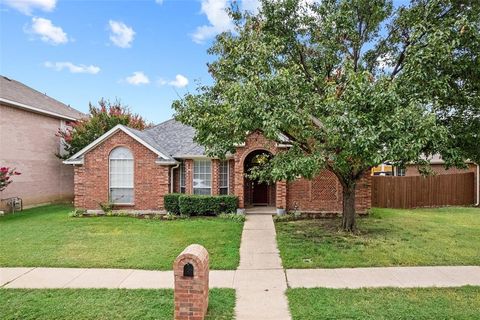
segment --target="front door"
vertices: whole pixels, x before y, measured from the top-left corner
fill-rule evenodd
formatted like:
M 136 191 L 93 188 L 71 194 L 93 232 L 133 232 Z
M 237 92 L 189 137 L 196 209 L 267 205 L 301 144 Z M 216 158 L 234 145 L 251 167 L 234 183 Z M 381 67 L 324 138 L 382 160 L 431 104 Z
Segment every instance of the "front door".
M 268 205 L 268 184 L 266 183 L 260 183 L 256 181 L 253 181 L 252 183 L 253 201 L 253 205 Z

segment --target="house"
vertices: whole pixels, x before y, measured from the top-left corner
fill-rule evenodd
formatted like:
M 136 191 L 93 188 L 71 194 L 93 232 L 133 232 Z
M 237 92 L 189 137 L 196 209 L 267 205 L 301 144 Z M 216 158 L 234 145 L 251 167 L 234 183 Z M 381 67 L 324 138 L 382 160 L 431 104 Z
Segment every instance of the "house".
M 59 128 L 68 126 L 71 121 L 76 121 L 86 115 L 62 103 L 15 80 L 0 75 L 0 165 L 14 168 L 22 174 L 14 177 L 13 181 L 0 195 L 1 200 L 13 197 L 19 197 L 23 199 L 23 204 L 27 206 L 60 201 L 71 201 L 73 197 L 73 168 L 63 165 L 61 160 L 55 156 L 62 151 L 61 139 L 55 135 Z M 6 206 L 5 200 L 1 205 Z
M 194 142 L 195 129 L 172 119 L 140 132 L 119 124 L 64 162 L 74 166 L 75 207 L 86 209 L 98 209 L 100 203 L 112 202 L 118 207 L 133 210 L 160 210 L 164 209 L 163 196 L 170 192 L 180 192 L 188 194 L 205 194 L 209 195 L 232 194 L 238 197 L 240 210 L 254 206 L 263 206 L 279 212 L 298 209 L 307 212 L 337 213 L 342 211 L 342 187 L 334 174 L 328 171 L 322 171 L 318 176 L 311 180 L 300 178 L 292 182 L 279 181 L 273 184 L 262 183 L 245 177 L 245 172 L 264 158 L 272 156 L 290 146 L 285 143 L 279 143 L 267 140 L 260 131 L 251 133 L 243 144 L 237 146 L 235 153 L 227 156 L 225 160 L 208 158 L 203 147 Z M 358 212 L 366 212 L 371 203 L 370 174 L 368 171 L 357 186 L 356 207 Z

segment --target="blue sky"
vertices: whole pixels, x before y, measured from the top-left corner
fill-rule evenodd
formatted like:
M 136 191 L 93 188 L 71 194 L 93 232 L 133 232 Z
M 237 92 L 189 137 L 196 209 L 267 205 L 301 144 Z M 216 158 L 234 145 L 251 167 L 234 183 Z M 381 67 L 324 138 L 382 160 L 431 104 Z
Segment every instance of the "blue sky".
M 135 112 L 156 123 L 171 118 L 171 101 L 189 91 L 194 91 L 196 80 L 209 84 L 211 80 L 205 64 L 212 59 L 206 52 L 215 34 L 231 27 L 231 23 L 222 9 L 227 1 L 199 0 L 86 1 L 64 0 L 1 0 L 0 9 L 0 73 L 24 83 L 84 112 L 88 111 L 88 101 L 97 102 L 102 96 L 111 100 L 118 98 Z M 243 0 L 245 7 L 257 1 Z
M 216 34 L 232 28 L 231 22 L 224 10 L 230 0 L 27 0 L 0 0 L 0 73 L 28 85 L 84 112 L 88 112 L 88 102 L 96 103 L 101 97 L 112 100 L 118 99 L 151 122 L 158 123 L 172 117 L 171 104 L 173 100 L 195 90 L 196 81 L 206 84 L 212 83 L 205 64 L 213 59 L 206 52 Z M 238 0 L 244 10 L 254 10 L 258 5 L 258 0 Z M 397 4 L 405 1 L 396 0 Z

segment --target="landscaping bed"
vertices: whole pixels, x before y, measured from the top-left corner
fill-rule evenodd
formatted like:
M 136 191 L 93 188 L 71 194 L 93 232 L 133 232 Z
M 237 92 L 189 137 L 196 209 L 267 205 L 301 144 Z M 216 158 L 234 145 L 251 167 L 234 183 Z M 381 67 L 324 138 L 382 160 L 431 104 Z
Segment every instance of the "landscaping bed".
M 357 219 L 359 232 L 352 234 L 338 230 L 341 224 L 340 218 L 288 221 L 278 220 L 276 224 L 277 240 L 284 268 L 327 268 L 350 267 L 393 266 L 480 265 L 480 208 L 460 208 L 448 207 L 444 208 L 418 209 L 412 210 L 374 208 L 369 216 Z
M 50 205 L 26 210 L 22 212 L 0 217 L 0 266 L 9 267 L 77 267 L 100 268 L 127 268 L 161 270 L 171 270 L 174 259 L 187 246 L 193 243 L 201 244 L 210 252 L 210 269 L 236 269 L 239 263 L 239 253 L 240 241 L 243 225 L 242 219 L 235 219 L 229 216 L 176 219 L 171 221 L 151 219 L 139 219 L 123 217 L 80 218 L 68 217 L 73 207 L 65 205 Z
M 399 288 L 349 289 L 333 289 L 321 288 L 307 289 L 303 288 L 286 290 L 292 316 L 294 320 L 348 319 L 363 320 L 386 319 L 405 320 L 414 319 L 418 320 L 463 319 L 478 319 L 480 314 L 480 287 L 462 287 L 458 288 L 417 288 L 411 289 Z
M 121 319 L 172 319 L 174 307 L 173 290 L 169 289 L 153 290 L 137 289 L 133 290 L 119 289 L 0 289 L 0 302 L 1 318 L 5 320 L 22 319 L 22 320 L 31 319 Z M 235 293 L 234 289 L 211 289 L 209 295 L 209 306 L 206 319 L 234 319 Z

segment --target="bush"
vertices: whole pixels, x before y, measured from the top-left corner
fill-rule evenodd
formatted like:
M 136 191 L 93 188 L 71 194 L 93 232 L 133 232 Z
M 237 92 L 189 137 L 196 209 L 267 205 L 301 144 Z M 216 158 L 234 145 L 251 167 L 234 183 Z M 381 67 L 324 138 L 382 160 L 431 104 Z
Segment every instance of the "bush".
M 172 193 L 164 195 L 164 206 L 167 212 L 171 213 L 172 214 L 178 215 L 180 214 L 179 201 L 179 197 L 183 195 L 184 194 L 178 193 Z
M 180 214 L 185 215 L 217 215 L 221 213 L 232 213 L 236 211 L 237 205 L 237 197 L 229 195 L 214 196 L 196 195 L 183 195 L 179 197 L 179 204 Z

